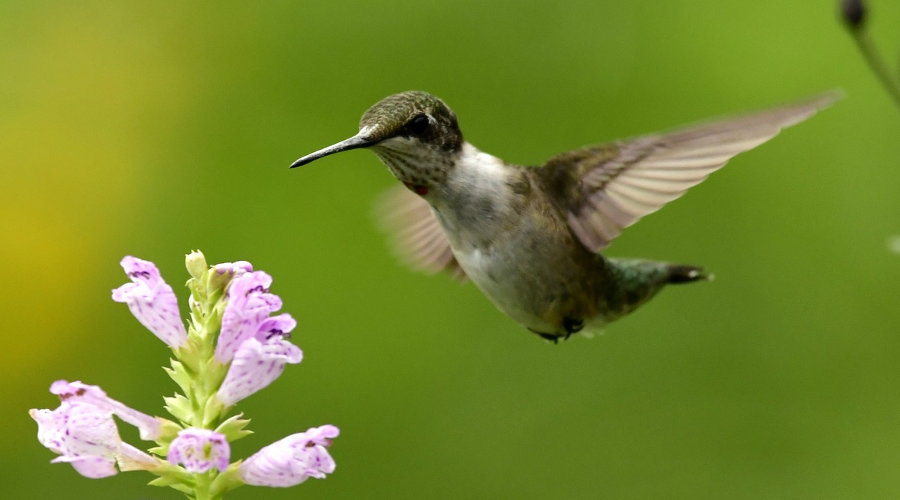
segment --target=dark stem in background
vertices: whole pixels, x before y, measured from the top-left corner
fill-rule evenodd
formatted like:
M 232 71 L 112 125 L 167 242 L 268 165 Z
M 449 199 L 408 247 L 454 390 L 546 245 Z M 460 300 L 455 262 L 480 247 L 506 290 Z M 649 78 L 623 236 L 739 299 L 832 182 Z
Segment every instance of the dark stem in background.
M 840 6 L 842 18 L 848 30 L 851 34 L 869 66 L 883 86 L 899 107 L 900 105 L 900 85 L 892 75 L 880 54 L 872 43 L 865 26 L 867 15 L 867 10 L 863 0 L 841 0 Z

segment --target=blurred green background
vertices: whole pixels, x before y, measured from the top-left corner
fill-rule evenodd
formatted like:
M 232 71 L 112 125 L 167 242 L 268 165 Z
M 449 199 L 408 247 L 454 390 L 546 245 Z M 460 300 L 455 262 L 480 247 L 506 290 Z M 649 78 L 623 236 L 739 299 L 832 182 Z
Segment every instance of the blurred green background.
M 900 231 L 900 115 L 868 70 L 828 1 L 767 2 L 681 0 L 662 2 L 205 2 L 3 2 L 0 6 L 0 190 L 2 286 L 3 447 L 0 462 L 3 498 L 180 498 L 174 491 L 148 487 L 149 473 L 129 473 L 102 480 L 83 479 L 39 445 L 28 408 L 58 405 L 47 389 L 55 378 L 80 379 L 147 413 L 162 414 L 161 396 L 175 390 L 161 369 L 169 351 L 109 296 L 125 279 L 117 262 L 127 253 L 155 261 L 185 303 L 183 254 L 199 247 L 212 262 L 246 259 L 275 276 L 274 291 L 300 323 L 293 337 L 307 357 L 269 388 L 240 404 L 257 433 L 233 445 L 238 459 L 287 434 L 330 422 L 343 430 L 332 449 L 339 467 L 332 477 L 286 490 L 243 487 L 228 498 L 884 498 L 900 496 L 900 261 L 885 242 Z M 361 112 L 383 96 L 411 88 L 440 95 L 457 113 L 467 140 L 509 161 L 534 165 L 563 150 L 785 102 L 838 87 L 848 98 L 732 163 L 687 196 L 628 230 L 608 253 L 701 264 L 718 275 L 712 283 L 669 289 L 635 314 L 612 325 L 599 337 L 549 345 L 502 316 L 473 286 L 408 272 L 394 259 L 372 217 L 373 200 L 395 180 L 370 152 L 353 151 L 292 171 L 286 168 L 295 158 L 353 134 Z M 900 4 L 873 1 L 872 34 L 893 62 L 900 47 Z

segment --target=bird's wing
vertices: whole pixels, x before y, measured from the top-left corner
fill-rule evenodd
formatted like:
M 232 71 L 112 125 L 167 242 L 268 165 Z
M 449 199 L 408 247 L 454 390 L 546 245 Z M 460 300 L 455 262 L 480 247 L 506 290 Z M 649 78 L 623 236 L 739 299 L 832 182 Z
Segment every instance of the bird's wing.
M 585 247 L 595 252 L 604 248 L 625 228 L 680 196 L 689 188 L 699 183 L 733 157 L 774 137 L 782 128 L 798 123 L 834 102 L 839 96 L 833 93 L 778 108 L 734 118 L 694 126 L 668 133 L 641 137 L 564 153 L 548 160 L 538 171 L 548 188 L 565 194 L 562 203 L 570 227 Z
M 465 274 L 454 257 L 450 245 L 429 205 L 420 197 L 412 193 L 405 186 L 397 184 L 384 193 L 377 204 L 376 209 L 383 226 L 390 236 L 394 250 L 405 263 L 414 269 L 431 274 L 447 270 L 454 278 L 465 280 Z

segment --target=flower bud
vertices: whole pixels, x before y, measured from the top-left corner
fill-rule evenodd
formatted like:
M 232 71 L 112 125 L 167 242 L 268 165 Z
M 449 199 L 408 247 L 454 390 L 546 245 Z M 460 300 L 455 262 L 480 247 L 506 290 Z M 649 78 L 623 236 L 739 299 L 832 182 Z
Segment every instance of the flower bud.
M 841 14 L 845 24 L 853 30 L 860 29 L 865 21 L 867 12 L 863 0 L 841 0 Z
M 186 256 L 185 263 L 188 273 L 195 279 L 200 280 L 209 268 L 204 255 L 201 251 L 195 250 Z

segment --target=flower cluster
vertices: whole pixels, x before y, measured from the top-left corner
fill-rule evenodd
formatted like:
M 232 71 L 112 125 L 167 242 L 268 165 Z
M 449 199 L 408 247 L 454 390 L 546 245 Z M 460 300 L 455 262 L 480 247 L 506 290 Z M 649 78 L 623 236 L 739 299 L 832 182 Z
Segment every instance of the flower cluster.
M 238 402 L 272 383 L 288 365 L 302 361 L 302 351 L 288 340 L 297 322 L 288 314 L 275 314 L 282 306 L 280 298 L 269 291 L 273 278 L 264 272 L 254 270 L 247 261 L 208 266 L 200 251 L 187 255 L 190 318 L 185 329 L 174 293 L 152 262 L 128 256 L 120 264 L 132 281 L 112 291 L 113 300 L 126 303 L 137 320 L 171 348 L 174 358 L 166 371 L 183 392 L 165 398 L 166 408 L 174 420 L 144 414 L 108 397 L 100 387 L 79 382 L 55 381 L 50 390 L 62 401 L 57 409 L 32 409 L 29 413 L 38 424 L 38 440 L 59 456 L 52 461 L 70 463 L 80 475 L 91 478 L 107 477 L 122 471 L 145 470 L 157 476 L 150 484 L 173 487 L 193 498 L 219 498 L 227 491 L 244 484 L 277 487 L 295 486 L 310 477 L 323 478 L 335 470 L 335 463 L 327 449 L 339 432 L 336 426 L 326 425 L 288 436 L 263 448 L 246 460 L 231 463 L 230 442 L 248 435 L 248 420 L 228 414 Z M 113 416 L 138 428 L 141 439 L 157 443 L 148 453 L 122 441 Z

